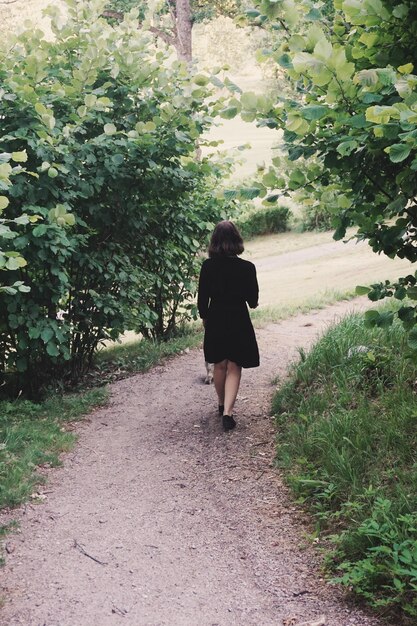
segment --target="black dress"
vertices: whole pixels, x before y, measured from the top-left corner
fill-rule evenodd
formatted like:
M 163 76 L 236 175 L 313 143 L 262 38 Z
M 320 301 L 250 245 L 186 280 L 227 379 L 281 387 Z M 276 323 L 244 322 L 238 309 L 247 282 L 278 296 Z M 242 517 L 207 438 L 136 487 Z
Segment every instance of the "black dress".
M 259 367 L 259 353 L 254 331 L 246 302 L 252 309 L 257 306 L 259 292 L 255 266 L 250 262 L 233 256 L 231 257 L 219 257 L 206 259 L 203 263 L 200 274 L 198 296 L 198 308 L 201 319 L 206 319 L 204 343 L 204 352 L 206 361 L 210 363 L 217 363 L 226 359 L 230 360 L 245 368 Z

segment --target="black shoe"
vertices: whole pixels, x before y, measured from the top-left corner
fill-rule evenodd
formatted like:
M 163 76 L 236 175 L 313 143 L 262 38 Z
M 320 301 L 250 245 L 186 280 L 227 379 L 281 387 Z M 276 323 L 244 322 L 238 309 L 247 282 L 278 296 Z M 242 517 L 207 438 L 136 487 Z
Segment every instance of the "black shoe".
M 236 426 L 236 422 L 233 416 L 225 415 L 223 415 L 222 421 L 224 430 L 227 431 L 231 430 Z
M 224 405 L 218 405 L 218 412 L 220 416 L 223 416 L 224 410 Z

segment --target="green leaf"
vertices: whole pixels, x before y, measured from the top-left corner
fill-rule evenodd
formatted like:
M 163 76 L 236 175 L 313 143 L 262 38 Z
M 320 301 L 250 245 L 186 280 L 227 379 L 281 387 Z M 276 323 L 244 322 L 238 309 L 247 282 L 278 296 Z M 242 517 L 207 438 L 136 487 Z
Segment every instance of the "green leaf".
M 365 69 L 367 70 L 362 70 L 357 73 L 354 78 L 354 82 L 359 83 L 366 86 L 373 86 L 377 84 L 379 79 L 378 78 L 378 74 L 375 69 Z
M 241 198 L 244 199 L 250 200 L 260 196 L 261 194 L 261 190 L 257 187 L 246 187 L 239 190 Z
M 198 74 L 193 77 L 193 82 L 200 86 L 205 86 L 210 82 L 210 78 L 207 76 L 202 74 Z
M 329 60 L 333 53 L 333 49 L 332 45 L 330 41 L 323 37 L 321 40 L 319 40 L 314 48 L 314 56 L 318 58 L 324 60 Z
M 410 154 L 411 150 L 411 146 L 407 144 L 401 143 L 403 144 L 394 144 L 390 146 L 385 150 L 388 152 L 390 159 L 393 163 L 398 163 L 404 161 Z
M 364 286 L 356 286 L 355 291 L 356 294 L 360 296 L 366 295 L 371 291 L 370 287 Z
M 13 271 L 21 268 L 27 265 L 27 261 L 22 257 L 20 256 L 16 256 L 18 257 L 12 257 L 8 259 L 5 265 L 6 268 Z
M 254 92 L 244 92 L 241 96 L 241 100 L 240 98 L 241 104 L 243 109 L 247 110 L 251 110 L 251 109 L 255 110 L 257 109 L 258 97 Z
M 415 326 L 409 333 L 407 340 L 407 343 L 410 349 L 414 351 L 417 351 L 417 329 Z
M 407 297 L 411 299 L 412 300 L 417 300 L 417 286 L 411 286 L 407 288 Z
M 124 162 L 124 158 L 123 154 L 117 153 L 112 156 L 112 161 L 116 166 L 120 165 Z
M 405 4 L 402 3 L 394 7 L 392 11 L 392 15 L 398 19 L 402 19 L 406 18 L 409 12 L 409 7 Z
M 46 344 L 54 337 L 55 333 L 53 329 L 49 326 L 45 328 L 44 328 L 41 333 L 40 335 L 45 344 Z
M 286 53 L 284 53 L 277 58 L 277 63 L 278 61 L 279 65 L 285 69 L 292 69 L 293 67 L 293 63 L 292 59 L 290 55 Z
M 369 310 L 365 312 L 365 323 L 367 327 L 372 326 L 370 327 L 377 325 L 380 319 L 380 314 L 378 311 L 374 310 Z
M 237 107 L 236 106 L 232 106 L 224 109 L 219 112 L 219 115 L 224 119 L 233 119 L 238 113 L 239 112 Z
M 93 94 L 87 94 L 84 99 L 84 103 L 86 107 L 90 108 L 94 107 L 97 101 L 97 96 Z
M 301 112 L 302 116 L 306 119 L 310 121 L 314 121 L 320 119 L 330 112 L 328 106 L 316 105 L 311 105 L 303 108 Z
M 54 342 L 48 342 L 46 346 L 46 350 L 49 355 L 53 357 L 58 357 L 60 353 L 60 352 L 57 346 Z
M 261 15 L 260 11 L 259 11 L 255 9 L 247 9 L 245 12 L 246 16 L 252 19 L 257 17 Z
M 105 134 L 110 136 L 115 134 L 117 131 L 117 130 L 116 126 L 112 123 L 106 123 L 103 128 Z
M 0 214 L 9 204 L 9 200 L 8 198 L 4 196 L 0 196 Z
M 349 156 L 358 146 L 357 142 L 354 140 L 350 140 L 340 143 L 337 147 L 337 152 L 342 156 Z
M 13 152 L 12 153 L 12 160 L 18 163 L 23 162 L 27 162 L 28 158 L 28 156 L 26 150 L 21 151 Z
M 151 132 L 155 131 L 157 127 L 154 121 L 150 120 L 144 124 L 144 127 L 143 127 L 146 132 Z

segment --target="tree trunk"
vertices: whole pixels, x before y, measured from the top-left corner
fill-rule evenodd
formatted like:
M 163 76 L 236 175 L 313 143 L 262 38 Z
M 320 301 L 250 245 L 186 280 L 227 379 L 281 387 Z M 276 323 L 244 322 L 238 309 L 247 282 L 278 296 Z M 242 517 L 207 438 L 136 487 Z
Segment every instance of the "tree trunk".
M 190 0 L 176 0 L 175 4 L 176 6 L 176 16 L 175 14 L 176 21 L 175 25 L 177 45 L 176 45 L 178 57 L 180 59 L 191 63 L 192 57 L 192 26 L 193 26 L 191 9 L 190 4 Z
M 193 21 L 190 0 L 169 0 L 167 2 L 172 22 L 172 28 L 170 33 L 157 27 L 150 27 L 150 31 L 160 38 L 166 43 L 176 48 L 178 58 L 189 63 L 192 59 L 192 33 Z M 115 19 L 121 21 L 124 15 L 123 12 L 109 8 L 102 13 L 103 17 Z M 3 0 L 0 0 L 1 5 Z

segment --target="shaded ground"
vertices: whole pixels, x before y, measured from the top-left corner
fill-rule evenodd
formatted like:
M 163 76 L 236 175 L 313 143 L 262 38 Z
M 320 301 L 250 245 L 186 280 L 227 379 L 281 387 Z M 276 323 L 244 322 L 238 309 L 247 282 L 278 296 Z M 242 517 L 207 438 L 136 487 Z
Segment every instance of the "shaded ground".
M 213 387 L 202 384 L 204 365 L 201 351 L 191 351 L 147 373 L 113 384 L 109 407 L 95 411 L 79 428 L 81 438 L 75 451 L 65 457 L 62 469 L 50 471 L 42 503 L 28 505 L 12 513 L 21 523 L 21 532 L 7 538 L 7 563 L 0 573 L 5 604 L 0 620 L 6 626 L 102 626 L 122 624 L 132 626 L 292 625 L 310 621 L 333 626 L 377 626 L 381 622 L 346 603 L 340 591 L 325 584 L 321 577 L 318 557 L 306 539 L 307 527 L 273 467 L 273 423 L 268 414 L 274 374 L 283 375 L 288 364 L 295 356 L 297 346 L 309 346 L 316 336 L 335 317 L 353 309 L 354 304 L 346 302 L 258 330 L 262 359 L 261 368 L 245 371 L 237 408 L 237 430 L 223 434 L 217 414 Z M 355 302 L 356 309 L 366 303 Z

